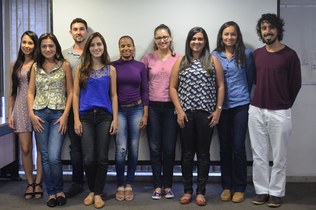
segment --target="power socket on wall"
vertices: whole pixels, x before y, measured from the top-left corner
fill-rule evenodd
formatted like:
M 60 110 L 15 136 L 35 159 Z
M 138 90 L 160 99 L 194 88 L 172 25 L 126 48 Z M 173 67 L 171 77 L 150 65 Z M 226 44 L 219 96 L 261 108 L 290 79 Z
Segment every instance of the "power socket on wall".
M 316 61 L 314 60 L 312 61 L 311 62 L 311 71 L 316 71 Z

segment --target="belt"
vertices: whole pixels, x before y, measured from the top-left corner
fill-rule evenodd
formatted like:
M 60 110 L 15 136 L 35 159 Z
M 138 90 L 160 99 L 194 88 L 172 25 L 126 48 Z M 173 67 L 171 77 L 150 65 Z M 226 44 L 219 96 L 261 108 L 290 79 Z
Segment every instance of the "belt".
M 142 100 L 138 100 L 138 101 L 133 103 L 122 105 L 120 105 L 120 107 L 125 108 L 134 106 L 138 105 L 142 103 Z

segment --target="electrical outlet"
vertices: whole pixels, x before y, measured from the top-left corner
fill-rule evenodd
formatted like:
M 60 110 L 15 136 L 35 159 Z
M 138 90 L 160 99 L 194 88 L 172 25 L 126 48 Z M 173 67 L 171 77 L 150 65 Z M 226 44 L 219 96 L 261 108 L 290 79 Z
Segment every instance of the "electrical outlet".
M 316 71 L 316 61 L 311 61 L 311 69 L 312 71 Z

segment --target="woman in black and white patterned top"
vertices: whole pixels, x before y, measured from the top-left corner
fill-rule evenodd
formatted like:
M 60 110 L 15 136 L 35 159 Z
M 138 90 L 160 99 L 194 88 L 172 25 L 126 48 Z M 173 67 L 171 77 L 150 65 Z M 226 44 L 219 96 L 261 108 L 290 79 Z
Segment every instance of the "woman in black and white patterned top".
M 209 152 L 213 131 L 219 120 L 224 97 L 224 80 L 223 71 L 220 63 L 216 57 L 210 55 L 208 36 L 203 28 L 199 27 L 194 27 L 189 31 L 186 42 L 186 48 L 185 56 L 179 58 L 173 67 L 170 82 L 170 95 L 176 109 L 177 119 L 180 129 L 180 135 L 182 154 L 182 172 L 184 188 L 184 194 L 180 199 L 180 204 L 187 204 L 191 202 L 193 191 L 193 183 L 192 179 L 194 156 L 197 155 L 197 174 L 196 204 L 200 206 L 206 205 L 205 192 L 205 188 L 208 178 L 210 160 L 210 156 Z

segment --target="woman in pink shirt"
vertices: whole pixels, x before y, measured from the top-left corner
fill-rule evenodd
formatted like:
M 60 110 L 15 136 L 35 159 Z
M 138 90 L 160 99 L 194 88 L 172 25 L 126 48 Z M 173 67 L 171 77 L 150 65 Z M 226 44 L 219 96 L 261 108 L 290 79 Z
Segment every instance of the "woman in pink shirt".
M 154 51 L 143 58 L 142 61 L 146 66 L 148 70 L 149 94 L 149 105 L 148 132 L 148 137 L 150 149 L 150 156 L 152 168 L 154 191 L 152 195 L 152 199 L 159 200 L 163 194 L 167 198 L 173 198 L 174 195 L 171 189 L 173 180 L 173 169 L 175 157 L 175 149 L 178 132 L 178 128 L 176 116 L 174 113 L 174 107 L 171 101 L 169 91 L 169 80 L 173 64 L 174 64 L 179 56 L 174 51 L 172 43 L 173 39 L 169 27 L 161 23 L 154 31 Z

